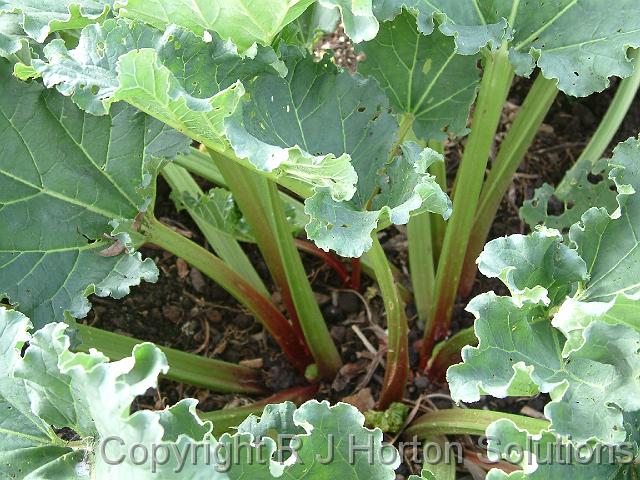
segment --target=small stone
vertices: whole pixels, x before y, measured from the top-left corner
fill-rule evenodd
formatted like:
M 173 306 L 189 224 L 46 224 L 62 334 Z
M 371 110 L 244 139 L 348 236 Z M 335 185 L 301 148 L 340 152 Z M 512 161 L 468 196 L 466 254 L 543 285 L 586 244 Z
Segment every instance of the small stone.
M 243 329 L 247 329 L 251 327 L 254 323 L 252 318 L 250 316 L 240 313 L 242 314 L 239 314 L 235 317 L 234 322 L 239 327 Z
M 190 272 L 190 277 L 191 283 L 193 287 L 196 291 L 200 293 L 204 290 L 206 284 L 204 279 L 200 271 L 194 268 L 192 268 Z
M 419 376 L 415 378 L 414 383 L 415 387 L 420 390 L 424 390 L 428 387 L 430 383 L 427 377 L 421 376 Z
M 357 392 L 356 394 L 349 396 L 343 398 L 342 401 L 356 407 L 359 411 L 363 413 L 374 408 L 375 402 L 372 396 L 370 388 L 364 388 Z
M 182 309 L 176 305 L 166 305 L 162 307 L 162 313 L 163 317 L 172 322 L 178 324 L 183 317 L 183 313 L 184 313 Z
M 361 310 L 362 304 L 359 298 L 355 294 L 348 292 L 341 292 L 338 300 L 340 309 L 347 314 L 351 314 L 356 313 Z
M 264 362 L 262 358 L 257 358 L 253 359 L 249 359 L 240 361 L 239 364 L 243 366 L 256 369 L 260 369 L 263 368 Z
M 185 279 L 190 273 L 190 269 L 188 265 L 182 258 L 178 258 L 176 261 L 176 266 L 178 277 L 181 279 Z
M 341 325 L 337 325 L 332 327 L 330 331 L 331 335 L 335 342 L 339 344 L 343 343 L 345 338 L 346 332 L 346 328 Z

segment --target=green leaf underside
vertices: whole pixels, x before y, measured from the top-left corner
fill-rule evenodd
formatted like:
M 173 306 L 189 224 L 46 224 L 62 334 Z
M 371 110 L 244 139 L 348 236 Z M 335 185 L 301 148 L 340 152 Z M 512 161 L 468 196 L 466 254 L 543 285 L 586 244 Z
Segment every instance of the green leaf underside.
M 565 435 L 571 435 L 576 442 L 586 441 L 594 437 L 605 443 L 621 443 L 625 437 L 620 409 L 631 411 L 640 410 L 638 377 L 640 373 L 640 357 L 637 353 L 640 343 L 640 334 L 621 325 L 608 325 L 598 322 L 591 324 L 584 332 L 585 344 L 566 358 L 562 354 L 564 336 L 550 325 L 546 308 L 538 304 L 526 303 L 521 307 L 509 297 L 498 297 L 491 293 L 475 298 L 468 307 L 476 316 L 476 334 L 480 340 L 479 348 L 464 348 L 463 353 L 463 364 L 449 368 L 448 377 L 454 398 L 466 401 L 477 401 L 482 393 L 501 398 L 508 396 L 532 396 L 539 392 L 550 393 L 552 400 L 545 408 L 545 414 L 552 422 L 554 430 Z
M 189 147 L 181 135 L 130 107 L 115 107 L 110 116 L 95 117 L 78 110 L 71 101 L 35 84 L 28 85 L 11 78 L 10 66 L 3 61 L 0 72 L 4 93 L 0 99 L 0 142 L 3 161 L 0 172 L 0 293 L 31 316 L 37 328 L 51 321 L 62 321 L 66 311 L 76 317 L 83 317 L 90 307 L 85 297 L 92 293 L 119 298 L 127 294 L 130 286 L 157 279 L 157 269 L 150 260 L 142 261 L 140 254 L 102 256 L 98 253 L 113 243 L 103 236 L 112 230 L 108 223 L 113 219 L 132 219 L 146 208 L 151 198 L 150 177 L 153 173 L 152 158 L 168 158 Z
M 250 48 L 256 43 L 269 46 L 282 30 L 298 19 L 313 4 L 315 0 L 272 0 L 268 2 L 258 2 L 250 0 L 151 0 L 122 0 L 115 3 L 120 16 L 143 21 L 158 28 L 163 29 L 173 24 L 186 28 L 199 35 L 214 31 L 223 38 L 230 40 L 243 50 Z M 354 42 L 373 39 L 378 31 L 378 22 L 373 13 L 371 0 L 323 0 L 319 2 L 324 8 L 337 10 L 342 17 L 346 33 Z
M 291 176 L 317 187 L 328 187 L 335 199 L 352 198 L 358 177 L 354 170 L 358 156 L 345 154 L 347 149 L 356 150 L 363 155 L 375 155 L 375 147 L 386 149 L 385 136 L 380 141 L 373 134 L 382 134 L 382 127 L 393 124 L 390 117 L 381 113 L 378 104 L 380 97 L 374 86 L 346 73 L 338 74 L 336 68 L 326 59 L 318 63 L 309 58 L 303 58 L 303 52 L 289 47 L 283 54 L 288 73 L 286 77 L 272 74 L 261 75 L 245 85 L 250 98 L 236 114 L 227 120 L 227 136 L 237 156 L 248 160 L 260 169 Z M 361 103 L 370 110 L 365 113 L 356 112 Z M 379 114 L 383 117 L 375 124 L 371 119 Z M 373 141 L 365 142 L 370 136 Z
M 509 289 L 512 296 L 519 300 L 527 299 L 533 301 L 543 299 L 546 304 L 557 304 L 570 294 L 572 283 L 587 280 L 587 268 L 585 263 L 574 250 L 561 243 L 562 238 L 557 231 L 542 228 L 528 236 L 516 235 L 500 238 L 488 243 L 478 259 L 477 262 L 482 273 L 491 278 L 499 278 Z
M 82 30 L 78 47 L 68 52 L 63 42 L 54 40 L 44 49 L 48 62 L 34 60 L 33 66 L 42 77 L 48 87 L 56 86 L 64 95 L 71 95 L 80 107 L 98 115 L 105 113 L 114 101 L 125 100 L 144 110 L 149 110 L 166 123 L 180 127 L 197 139 L 218 145 L 222 144 L 223 118 L 234 110 L 244 92 L 238 81 L 250 77 L 278 62 L 275 53 L 269 49 L 259 48 L 253 58 L 239 56 L 234 46 L 216 37 L 207 43 L 187 30 L 172 27 L 163 33 L 146 25 L 120 20 L 108 20 L 102 25 L 92 25 Z
M 237 125 L 238 121 L 227 123 L 231 115 L 242 117 L 240 102 L 245 92 L 242 82 L 247 82 L 262 72 L 265 82 L 282 80 L 280 76 L 284 68 L 271 48 L 259 47 L 252 57 L 239 55 L 233 45 L 216 37 L 207 43 L 187 30 L 171 27 L 163 34 L 151 27 L 122 20 L 110 20 L 101 25 L 92 25 L 83 30 L 78 48 L 68 52 L 62 43 L 54 41 L 44 50 L 49 62 L 33 61 L 33 66 L 42 76 L 46 86 L 56 85 L 63 94 L 71 96 L 77 104 L 95 114 L 106 112 L 114 101 L 124 100 L 209 147 L 218 150 L 226 144 L 226 135 L 233 141 L 236 152 L 260 170 L 292 176 L 312 185 L 331 186 L 336 197 L 352 194 L 355 174 L 347 156 L 336 159 L 330 156 L 315 157 L 295 147 L 286 151 L 279 148 L 274 156 L 268 151 L 250 150 L 260 143 Z
M 23 478 L 25 472 L 49 465 L 62 470 L 66 459 L 73 459 L 74 455 L 71 449 L 64 446 L 64 442 L 59 439 L 49 425 L 32 413 L 26 388 L 23 379 L 12 378 L 12 374 L 20 359 L 18 348 L 29 338 L 25 333 L 29 321 L 22 314 L 2 310 L 0 314 L 0 349 L 2 360 L 0 367 L 0 462 L 3 478 Z M 82 459 L 75 457 L 76 464 Z
M 496 48 L 506 41 L 510 46 L 510 60 L 518 74 L 528 76 L 537 64 L 546 78 L 559 80 L 559 89 L 572 96 L 586 96 L 606 88 L 611 76 L 628 77 L 633 71 L 633 66 L 626 55 L 627 47 L 640 47 L 640 4 L 634 0 L 622 0 L 616 3 L 615 8 L 600 0 L 551 0 L 543 3 L 526 0 L 517 1 L 497 0 L 375 0 L 374 10 L 379 19 L 385 21 L 397 15 L 403 6 L 418 14 L 419 30 L 428 35 L 434 30 L 434 18 L 443 34 L 454 37 L 460 54 L 474 54 L 484 47 Z
M 380 164 L 377 183 L 372 185 L 369 190 L 358 190 L 369 192 L 370 200 L 362 205 L 355 200 L 339 202 L 333 201 L 328 191 L 320 189 L 305 204 L 305 211 L 312 219 L 306 227 L 307 235 L 321 248 L 325 250 L 331 249 L 346 257 L 358 257 L 370 249 L 372 243 L 371 234 L 381 224 L 390 223 L 400 225 L 408 223 L 411 215 L 427 211 L 441 215 L 447 219 L 451 212 L 451 201 L 437 183 L 435 178 L 428 173 L 429 166 L 435 162 L 442 162 L 444 157 L 430 149 L 423 149 L 413 142 L 407 142 L 401 145 L 401 155 L 396 156 L 392 162 L 387 164 Z M 370 165 L 366 167 L 370 171 L 374 167 Z
M 466 127 L 470 107 L 475 97 L 479 76 L 477 66 L 478 56 L 463 56 L 457 54 L 454 40 L 437 31 L 428 36 L 423 35 L 418 31 L 415 17 L 404 11 L 391 22 L 383 23 L 376 38 L 363 44 L 360 48 L 367 58 L 359 64 L 359 72 L 366 76 L 374 76 L 386 92 L 393 106 L 397 111 L 406 113 L 414 117 L 413 130 L 418 138 L 443 141 L 447 139 L 447 133 L 458 136 L 465 135 L 468 131 Z
M 222 188 L 213 188 L 207 193 L 194 197 L 191 193 L 186 191 L 178 193 L 172 191 L 172 197 L 179 209 L 188 209 L 191 215 L 240 241 L 255 243 L 255 238 L 249 226 L 235 202 L 230 191 Z
M 0 23 L 9 18 L 11 23 L 24 32 L 32 39 L 39 43 L 43 43 L 49 34 L 57 31 L 79 29 L 89 24 L 103 20 L 111 10 L 114 0 L 2 0 L 0 4 Z
M 283 28 L 303 13 L 314 0 L 271 0 L 267 2 L 247 0 L 122 0 L 115 3 L 118 15 L 146 22 L 160 29 L 164 29 L 171 25 L 176 25 L 188 29 L 201 36 L 206 32 L 215 32 L 224 39 L 229 39 L 243 50 L 249 49 L 255 42 L 267 46 Z
M 28 37 L 20 25 L 20 15 L 5 13 L 0 15 L 0 57 L 7 58 L 24 48 L 27 48 L 28 42 Z
M 640 473 L 640 467 L 624 458 L 625 453 L 621 451 L 616 452 L 603 446 L 597 446 L 595 450 L 584 448 L 580 451 L 570 453 L 565 445 L 552 433 L 544 432 L 539 436 L 533 436 L 526 431 L 518 429 L 514 423 L 505 419 L 493 423 L 487 430 L 490 451 L 494 452 L 495 459 L 503 458 L 508 461 L 514 461 L 521 460 L 509 455 L 518 449 L 526 453 L 521 466 L 526 467 L 526 472 L 520 471 L 509 474 L 497 469 L 492 470 L 487 476 L 487 480 L 543 480 L 561 478 L 569 478 L 573 480 L 592 480 L 596 479 L 619 480 L 634 480 Z M 511 445 L 511 452 L 506 451 L 505 445 Z M 537 465 L 533 464 L 531 454 L 536 456 L 535 460 Z M 583 456 L 578 460 L 578 454 Z M 627 451 L 633 455 L 632 451 Z
M 561 243 L 561 233 L 543 229 L 527 237 L 513 236 L 489 242 L 479 260 L 480 270 L 486 275 L 500 278 L 510 289 L 512 297 L 499 297 L 491 293 L 478 296 L 468 307 L 476 317 L 476 334 L 480 341 L 478 348 L 464 348 L 463 353 L 464 363 L 450 368 L 448 375 L 454 398 L 471 402 L 486 393 L 499 397 L 535 394 L 539 391 L 551 393 L 552 402 L 545 407 L 545 414 L 552 422 L 553 430 L 578 442 L 594 439 L 610 444 L 618 444 L 626 439 L 622 413 L 639 411 L 640 323 L 637 319 L 640 306 L 637 280 L 640 273 L 639 243 L 636 228 L 640 223 L 638 163 L 640 156 L 640 141 L 631 139 L 617 146 L 609 163 L 610 177 L 617 187 L 619 208 L 612 212 L 595 206 L 584 213 L 580 222 L 571 227 L 567 246 Z
M 345 404 L 329 407 L 328 403 L 308 402 L 299 408 L 290 403 L 267 406 L 261 418 L 251 416 L 238 427 L 238 433 L 215 438 L 211 435 L 212 423 L 198 420 L 195 409 L 196 401 L 188 398 L 163 411 L 141 411 L 131 414 L 131 404 L 135 397 L 156 386 L 157 376 L 168 369 L 165 356 L 152 344 L 137 345 L 130 357 L 112 363 L 99 352 L 71 353 L 65 324 L 49 324 L 32 337 L 28 334 L 29 322 L 23 315 L 0 307 L 0 425 L 0 458 L 3 462 L 3 474 L 16 475 L 23 479 L 58 478 L 77 480 L 120 478 L 153 479 L 175 479 L 182 478 L 226 480 L 245 478 L 343 478 L 356 480 L 360 478 L 393 479 L 400 459 L 389 461 L 389 452 L 382 458 L 382 431 L 363 428 L 364 417 L 353 407 Z M 139 443 L 151 451 L 152 445 L 161 446 L 162 453 L 171 452 L 165 462 L 158 462 L 153 473 L 150 459 L 137 465 L 127 453 L 131 446 Z M 291 435 L 289 443 L 298 453 L 285 464 L 280 462 L 274 435 Z M 50 425 L 73 430 L 79 437 L 72 444 L 56 436 Z M 350 434 L 355 445 L 371 445 L 372 462 L 368 451 L 355 452 L 353 461 L 349 462 L 349 443 L 345 440 Z M 329 449 L 333 449 L 333 461 L 324 465 L 316 460 L 329 456 Z M 180 470 L 180 459 L 176 452 L 189 455 L 189 460 Z M 105 459 L 117 459 L 125 455 L 124 461 L 118 465 L 110 465 Z M 29 344 L 24 358 L 20 358 L 20 350 L 27 340 Z M 112 441 L 102 442 L 112 436 L 122 439 L 125 445 Z M 335 435 L 333 444 L 327 440 Z

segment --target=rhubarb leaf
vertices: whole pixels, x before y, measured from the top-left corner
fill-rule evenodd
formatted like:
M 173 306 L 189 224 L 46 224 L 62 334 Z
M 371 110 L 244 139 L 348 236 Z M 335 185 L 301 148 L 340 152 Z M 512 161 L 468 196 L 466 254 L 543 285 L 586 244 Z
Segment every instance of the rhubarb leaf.
M 0 57 L 7 58 L 23 49 L 28 49 L 28 37 L 20 25 L 20 17 L 18 14 L 8 13 L 0 13 Z
M 383 434 L 379 429 L 371 430 L 364 427 L 364 417 L 356 408 L 342 402 L 332 407 L 326 402 L 311 401 L 306 403 L 295 412 L 293 418 L 296 425 L 301 426 L 306 430 L 306 434 L 296 436 L 296 458 L 300 460 L 284 470 L 285 477 L 294 479 L 313 478 L 324 479 L 337 478 L 352 479 L 369 478 L 392 480 L 396 478 L 395 471 L 400 462 L 399 456 L 394 456 L 396 451 L 382 444 Z M 329 463 L 318 461 L 318 459 L 333 458 Z M 364 447 L 356 451 L 349 445 Z
M 577 480 L 607 479 L 612 480 L 630 480 L 640 475 L 640 468 L 632 462 L 635 448 L 627 449 L 627 453 L 604 445 L 582 448 L 578 451 L 570 451 L 570 446 L 555 435 L 546 431 L 536 435 L 520 429 L 510 420 L 503 419 L 493 423 L 487 428 L 489 459 L 496 461 L 502 459 L 519 464 L 524 470 L 508 474 L 501 470 L 495 469 L 490 471 L 487 480 L 543 480 L 561 478 L 569 478 Z
M 171 25 L 177 25 L 190 30 L 200 36 L 208 32 L 215 32 L 224 39 L 229 39 L 243 50 L 249 49 L 255 42 L 267 46 L 283 28 L 303 13 L 314 0 L 271 0 L 267 2 L 257 2 L 249 0 L 120 0 L 115 6 L 120 16 L 142 21 L 163 30 Z
M 603 443 L 616 444 L 625 441 L 622 412 L 640 410 L 640 386 L 637 381 L 640 371 L 640 334 L 623 325 L 609 325 L 597 322 L 589 325 L 583 334 L 584 342 L 581 348 L 565 358 L 562 352 L 564 336 L 549 323 L 547 308 L 540 304 L 527 302 L 522 304 L 509 297 L 497 297 L 493 292 L 474 298 L 468 308 L 476 318 L 476 334 L 480 341 L 478 348 L 464 347 L 462 354 L 464 363 L 452 367 L 447 371 L 453 399 L 474 403 L 484 393 L 500 398 L 508 396 L 531 396 L 539 392 L 549 393 L 552 401 L 545 406 L 545 415 L 551 420 L 554 431 L 571 437 L 574 442 L 584 442 L 594 439 Z
M 188 191 L 178 193 L 174 191 L 172 197 L 179 210 L 186 209 L 193 218 L 199 223 L 206 224 L 240 241 L 255 243 L 255 237 L 234 200 L 230 191 L 222 188 L 213 188 L 209 192 L 200 194 L 195 197 Z
M 0 465 L 3 478 L 45 478 L 51 474 L 57 475 L 61 478 L 89 480 L 88 476 L 75 475 L 74 465 L 81 463 L 84 455 L 83 451 L 75 451 L 64 443 L 49 425 L 31 411 L 27 387 L 22 379 L 14 376 L 14 372 L 21 362 L 20 351 L 30 338 L 27 332 L 30 327 L 30 321 L 22 314 L 0 307 L 0 426 Z
M 401 154 L 395 157 L 392 162 L 387 164 L 381 163 L 377 169 L 370 165 L 361 165 L 364 171 L 357 170 L 360 176 L 373 171 L 377 174 L 376 183 L 358 189 L 359 196 L 349 201 L 336 202 L 332 199 L 328 190 L 318 189 L 315 195 L 305 203 L 305 211 L 312 218 L 306 228 L 308 237 L 324 250 L 332 249 L 340 255 L 347 257 L 359 257 L 371 248 L 372 244 L 371 236 L 376 228 L 390 224 L 403 225 L 409 222 L 410 216 L 426 211 L 439 214 L 447 219 L 451 212 L 451 200 L 442 190 L 434 177 L 427 172 L 431 164 L 444 161 L 443 157 L 432 149 L 423 149 L 414 143 L 408 142 L 401 145 Z
M 114 219 L 133 219 L 146 209 L 154 194 L 152 178 L 160 158 L 169 158 L 188 148 L 188 142 L 173 130 L 130 107 L 117 106 L 109 116 L 95 117 L 78 110 L 71 101 L 34 83 L 27 85 L 11 77 L 11 67 L 5 61 L 0 67 L 0 78 L 5 90 L 0 101 L 0 141 L 3 163 L 0 169 L 0 258 L 0 297 L 7 298 L 22 311 L 29 314 L 37 329 L 50 322 L 63 320 L 67 312 L 77 318 L 83 317 L 91 307 L 85 297 L 91 294 L 121 298 L 142 281 L 155 281 L 158 272 L 151 260 L 142 260 L 140 254 L 106 255 L 99 253 L 112 246 L 110 221 Z
M 262 75 L 245 85 L 251 99 L 244 104 L 242 114 L 238 113 L 227 121 L 228 138 L 237 156 L 246 159 L 263 170 L 279 169 L 315 186 L 329 188 L 334 200 L 351 199 L 360 185 L 376 181 L 373 167 L 365 177 L 359 177 L 354 170 L 364 161 L 377 165 L 390 149 L 395 122 L 386 110 L 386 99 L 375 84 L 339 71 L 326 57 L 319 63 L 291 47 L 283 52 L 288 74 L 285 78 L 275 75 Z
M 125 100 L 190 134 L 198 140 L 208 140 L 217 145 L 222 143 L 223 121 L 235 108 L 244 92 L 239 81 L 279 63 L 272 49 L 260 48 L 252 58 L 240 56 L 233 45 L 216 37 L 207 43 L 186 30 L 173 27 L 163 33 L 151 27 L 122 20 L 108 20 L 102 25 L 92 25 L 83 29 L 78 46 L 70 52 L 62 41 L 54 40 L 47 45 L 44 51 L 47 61 L 33 60 L 33 67 L 42 77 L 48 87 L 56 86 L 65 95 L 71 95 L 80 107 L 98 115 L 106 113 L 114 101 Z
M 565 333 L 569 340 L 565 346 L 565 354 L 583 344 L 582 332 L 592 321 L 601 321 L 612 324 L 623 324 L 640 331 L 636 313 L 640 305 L 640 285 L 637 280 L 640 273 L 640 239 L 636 226 L 640 224 L 640 201 L 637 194 L 640 190 L 640 176 L 638 166 L 640 158 L 640 140 L 632 138 L 617 146 L 609 163 L 609 179 L 601 182 L 606 185 L 613 182 L 617 189 L 617 209 L 592 207 L 582 216 L 582 220 L 571 227 L 569 237 L 588 266 L 589 279 L 574 297 L 566 300 L 553 320 L 554 325 Z
M 599 162 L 593 166 L 587 163 L 576 164 L 579 170 L 571 171 L 571 178 L 565 180 L 568 187 L 558 191 L 546 183 L 536 190 L 533 199 L 525 201 L 520 210 L 520 217 L 532 228 L 542 224 L 549 228 L 553 228 L 567 234 L 571 226 L 579 222 L 583 214 L 595 205 L 605 208 L 612 214 L 618 206 L 616 193 L 610 189 L 616 184 L 608 178 L 607 160 Z M 562 213 L 554 214 L 552 210 L 558 206 L 559 201 Z
M 225 434 L 217 440 L 211 434 L 213 425 L 196 417 L 196 400 L 186 399 L 163 411 L 141 411 L 131 414 L 131 404 L 137 396 L 156 386 L 158 375 L 169 369 L 164 354 L 152 344 L 137 345 L 129 357 L 113 363 L 94 349 L 89 353 L 73 353 L 69 348 L 68 324 L 52 323 L 32 336 L 28 332 L 30 325 L 25 315 L 0 307 L 0 417 L 3 427 L 0 431 L 0 456 L 3 474 L 28 480 L 39 478 L 61 478 L 76 480 L 119 478 L 154 479 L 175 479 L 188 477 L 193 479 L 238 480 L 242 478 L 327 478 L 394 480 L 400 457 L 394 447 L 382 444 L 382 431 L 365 429 L 363 415 L 354 407 L 341 403 L 331 408 L 327 402 L 310 401 L 298 408 L 290 403 L 267 406 L 260 417 L 252 416 L 243 422 L 234 435 Z M 50 426 L 52 422 L 76 435 L 72 443 L 57 437 Z M 130 452 L 135 444 L 153 454 L 144 459 Z M 296 454 L 287 456 L 287 450 L 279 451 L 278 445 L 289 447 Z M 181 461 L 178 454 L 190 456 L 188 462 Z
M 418 28 L 420 32 L 428 36 L 434 31 L 434 19 L 438 21 L 440 31 L 445 35 L 454 37 L 459 53 L 465 55 L 472 55 L 478 53 L 484 46 L 495 50 L 505 39 L 509 38 L 507 21 L 490 11 L 490 7 L 488 0 L 466 0 L 462 1 L 454 0 L 373 0 L 374 12 L 377 18 L 382 21 L 388 21 L 400 14 L 403 8 L 408 10 L 417 16 Z M 507 8 L 507 4 L 501 5 L 501 9 Z
M 637 228 L 640 223 L 640 170 L 638 166 L 640 159 L 640 139 L 632 138 L 617 146 L 609 163 L 611 170 L 609 176 L 617 186 L 619 208 L 611 214 L 604 208 L 592 208 L 584 214 L 580 223 L 571 227 L 569 238 L 577 245 L 577 250 L 588 266 L 589 279 L 584 290 L 575 299 L 583 301 L 608 301 L 621 294 L 636 297 L 640 294 L 640 284 L 638 280 L 640 273 L 640 233 Z
M 542 228 L 528 236 L 514 235 L 497 239 L 488 243 L 477 260 L 481 273 L 490 278 L 499 278 L 509 289 L 513 298 L 519 300 L 542 301 L 546 304 L 558 305 L 570 293 L 573 285 L 577 282 L 587 280 L 587 267 L 583 259 L 573 250 L 562 243 L 562 236 L 556 231 Z
M 640 47 L 640 4 L 635 0 L 620 0 L 613 9 L 605 2 L 598 0 L 555 0 L 542 3 L 525 1 L 513 2 L 486 0 L 377 0 L 374 4 L 377 17 L 386 20 L 398 14 L 403 6 L 417 14 L 420 32 L 431 35 L 436 21 L 442 33 L 454 37 L 460 54 L 472 54 L 487 46 L 495 48 L 506 42 L 509 46 L 510 60 L 518 74 L 528 76 L 537 65 L 547 79 L 557 79 L 559 89 L 572 96 L 585 96 L 604 90 L 612 76 L 629 77 L 633 71 L 633 64 L 626 55 L 629 47 Z
M 0 5 L 0 22 L 5 15 L 15 15 L 20 26 L 27 35 L 38 43 L 43 43 L 51 32 L 79 29 L 89 24 L 104 20 L 111 10 L 114 0 L 1 0 Z
M 413 119 L 413 131 L 420 139 L 444 141 L 448 134 L 462 136 L 469 132 L 466 126 L 470 108 L 475 97 L 479 79 L 478 56 L 462 56 L 457 53 L 454 40 L 437 31 L 427 37 L 418 31 L 415 17 L 405 11 L 392 21 L 383 23 L 376 38 L 360 46 L 360 51 L 366 55 L 365 60 L 359 63 L 358 71 L 363 75 L 375 77 L 387 94 L 395 110 L 407 114 Z
M 103 25 L 92 25 L 83 30 L 79 46 L 68 52 L 62 42 L 53 41 L 44 50 L 49 62 L 33 61 L 33 66 L 42 76 L 46 86 L 56 85 L 63 94 L 70 95 L 81 107 L 98 114 L 108 111 L 113 102 L 123 100 L 215 150 L 224 149 L 229 138 L 240 157 L 249 159 L 252 165 L 275 176 L 287 175 L 312 185 L 331 186 L 337 199 L 353 193 L 355 174 L 347 156 L 336 158 L 332 155 L 314 156 L 294 147 L 287 150 L 266 145 L 243 128 L 241 101 L 246 91 L 241 82 L 248 83 L 261 72 L 254 89 L 281 86 L 284 67 L 270 47 L 259 47 L 252 57 L 239 55 L 234 46 L 216 36 L 208 43 L 186 30 L 171 26 L 164 34 L 150 27 L 121 20 L 109 20 Z M 250 102 L 244 109 L 246 118 L 252 116 L 257 104 Z M 246 123 L 256 127 L 261 129 L 257 120 L 249 118 Z M 292 109 L 290 96 L 285 89 L 286 99 Z M 279 131 L 268 132 L 278 140 Z M 277 94 L 269 92 L 268 98 Z
M 640 332 L 640 301 L 636 298 L 630 298 L 624 295 L 619 295 L 608 302 L 581 302 L 569 297 L 563 302 L 553 319 L 552 325 L 562 331 L 567 338 L 563 351 L 565 356 L 576 350 L 580 349 L 584 342 L 583 334 L 588 325 L 594 322 L 602 322 L 614 325 L 621 324 Z
M 399 129 L 397 121 L 388 111 L 388 100 L 375 82 L 337 69 L 326 57 L 320 63 L 304 57 L 295 49 L 288 49 L 283 52 L 289 74 L 284 78 L 274 75 L 262 75 L 246 85 L 251 100 L 244 105 L 242 115 L 236 114 L 227 121 L 227 135 L 237 155 L 265 168 L 274 165 L 302 180 L 307 172 L 309 180 L 314 179 L 315 193 L 305 203 L 305 211 L 312 218 L 306 228 L 307 234 L 318 246 L 326 250 L 332 249 L 343 256 L 358 257 L 371 247 L 371 233 L 380 222 L 403 224 L 408 222 L 410 214 L 429 210 L 448 217 L 451 202 L 427 171 L 430 164 L 443 159 L 431 150 L 422 151 L 416 144 L 403 145 L 401 156 L 393 152 Z

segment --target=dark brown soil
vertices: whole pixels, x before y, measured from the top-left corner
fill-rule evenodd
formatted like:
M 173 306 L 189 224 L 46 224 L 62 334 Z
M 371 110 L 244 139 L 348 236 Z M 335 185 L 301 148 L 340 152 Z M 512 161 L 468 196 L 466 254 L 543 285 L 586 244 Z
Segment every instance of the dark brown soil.
M 166 252 L 147 246 L 142 253 L 155 259 L 161 273 L 159 283 L 139 286 L 124 300 L 92 298 L 95 308 L 86 321 L 96 326 L 182 350 L 232 362 L 248 361 L 262 366 L 266 385 L 274 391 L 304 384 L 304 380 L 287 363 L 272 340 L 265 335 L 261 326 L 227 293 L 201 274 Z M 375 349 L 381 348 L 376 333 L 385 327 L 384 307 L 375 285 L 364 276 L 361 296 L 344 290 L 335 273 L 315 257 L 303 255 L 305 265 L 323 312 L 341 352 L 345 365 L 338 379 L 331 385 L 323 385 L 318 397 L 338 401 L 368 386 L 376 399 L 384 371 L 377 363 L 377 356 L 368 350 L 355 332 L 362 332 Z M 589 140 L 610 102 L 614 87 L 603 93 L 586 99 L 576 99 L 559 96 L 503 201 L 491 233 L 492 237 L 527 231 L 518 216 L 518 207 L 544 182 L 556 184 Z M 221 395 L 163 379 L 158 389 L 139 399 L 139 408 L 162 408 L 186 396 L 200 399 L 200 408 L 205 411 L 246 404 L 255 400 L 239 395 Z M 158 217 L 188 233 L 198 243 L 206 245 L 186 213 L 176 211 L 168 195 L 168 188 L 161 180 L 156 211 Z M 404 229 L 392 228 L 383 234 L 382 240 L 386 251 L 399 268 L 407 273 L 407 244 Z M 526 406 L 528 413 L 542 411 L 548 398 L 542 396 L 534 399 L 488 399 L 476 406 L 519 413 Z M 407 401 L 411 402 L 424 395 L 437 393 L 446 394 L 446 386 L 432 385 L 424 376 L 414 373 L 407 389 Z M 507 129 L 532 81 L 520 79 L 513 89 L 503 117 L 503 130 Z M 640 132 L 640 101 L 636 101 L 613 145 Z M 447 145 L 449 175 L 453 178 L 464 143 L 464 139 Z M 413 346 L 422 334 L 416 324 L 413 305 L 407 305 L 411 326 L 410 342 L 412 366 L 416 368 L 417 356 Z M 454 330 L 472 325 L 472 316 L 464 311 L 466 301 L 460 300 L 455 312 Z M 490 290 L 506 293 L 500 282 L 478 277 L 473 295 Z M 255 246 L 248 246 L 247 250 L 259 273 L 270 283 L 266 267 Z M 443 408 L 449 406 L 446 399 L 434 397 L 430 401 Z M 405 464 L 400 474 L 416 473 L 415 466 Z

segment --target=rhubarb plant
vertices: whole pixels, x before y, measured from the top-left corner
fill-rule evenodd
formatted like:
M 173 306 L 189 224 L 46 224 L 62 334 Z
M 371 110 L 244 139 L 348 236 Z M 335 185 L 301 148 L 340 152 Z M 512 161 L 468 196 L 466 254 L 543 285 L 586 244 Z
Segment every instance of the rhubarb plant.
M 342 351 L 324 319 L 299 251 L 314 255 L 332 268 L 343 284 L 358 290 L 362 271 L 377 285 L 385 310 L 386 330 L 377 329 L 384 373 L 373 419 L 403 399 L 411 373 L 409 331 L 424 327 L 418 370 L 438 382 L 445 372 L 454 401 L 475 403 L 485 394 L 501 398 L 549 394 L 542 421 L 498 412 L 443 410 L 393 428 L 444 445 L 447 435 L 489 435 L 489 457 L 502 463 L 487 478 L 634 478 L 640 389 L 638 251 L 640 141 L 632 137 L 603 159 L 640 86 L 635 48 L 640 48 L 640 7 L 636 0 L 621 0 L 613 7 L 597 0 L 516 1 L 380 0 L 169 1 L 107 0 L 45 1 L 0 1 L 0 306 L 0 425 L 0 472 L 9 478 L 175 478 L 305 477 L 392 478 L 399 462 L 384 463 L 382 432 L 364 429 L 364 418 L 353 407 L 305 402 L 343 369 Z M 229 412 L 196 413 L 194 400 L 187 399 L 162 412 L 130 412 L 133 400 L 155 384 L 159 375 L 217 391 L 267 395 L 260 370 L 165 348 L 82 324 L 94 295 L 121 298 L 142 282 L 155 282 L 160 271 L 141 249 L 149 243 L 181 258 L 231 294 L 259 322 L 308 384 Z M 501 201 L 558 94 L 581 97 L 607 89 L 612 76 L 621 78 L 612 105 L 583 153 L 558 186 L 543 185 L 523 206 L 520 214 L 532 232 L 486 241 Z M 143 445 L 228 451 L 238 440 L 250 442 L 250 455 L 226 471 L 193 465 L 179 475 L 168 462 L 149 471 L 129 459 L 116 466 L 103 461 L 121 453 L 116 442 L 101 450 L 101 443 L 116 433 Z M 631 443 L 630 453 L 591 468 L 576 462 L 559 466 L 515 458 L 503 445 L 511 441 L 535 458 L 531 448 L 555 444 L 563 451 L 583 442 L 592 450 Z M 162 176 L 177 207 L 192 218 L 206 246 L 186 237 L 156 217 L 157 181 Z M 510 295 L 485 292 L 471 300 L 466 309 L 475 317 L 474 329 L 451 332 L 454 302 L 471 294 L 477 271 L 502 282 Z M 357 73 L 340 68 L 330 53 L 318 54 L 314 41 L 340 23 L 355 45 Z M 509 130 L 494 149 L 501 115 L 515 77 L 530 77 L 537 74 Z M 411 292 L 402 284 L 404 271 L 386 256 L 383 230 L 406 227 Z M 343 440 L 351 434 L 363 442 L 373 439 L 374 457 L 350 459 Z M 422 479 L 456 479 L 454 463 L 425 464 Z M 337 434 L 339 455 L 326 465 L 312 461 L 327 453 L 326 439 Z M 256 244 L 269 279 L 246 252 L 244 243 Z M 294 455 L 269 437 L 274 433 L 293 436 Z M 453 139 L 463 152 L 458 165 L 446 157 Z M 418 322 L 410 323 L 404 307 L 415 304 Z

